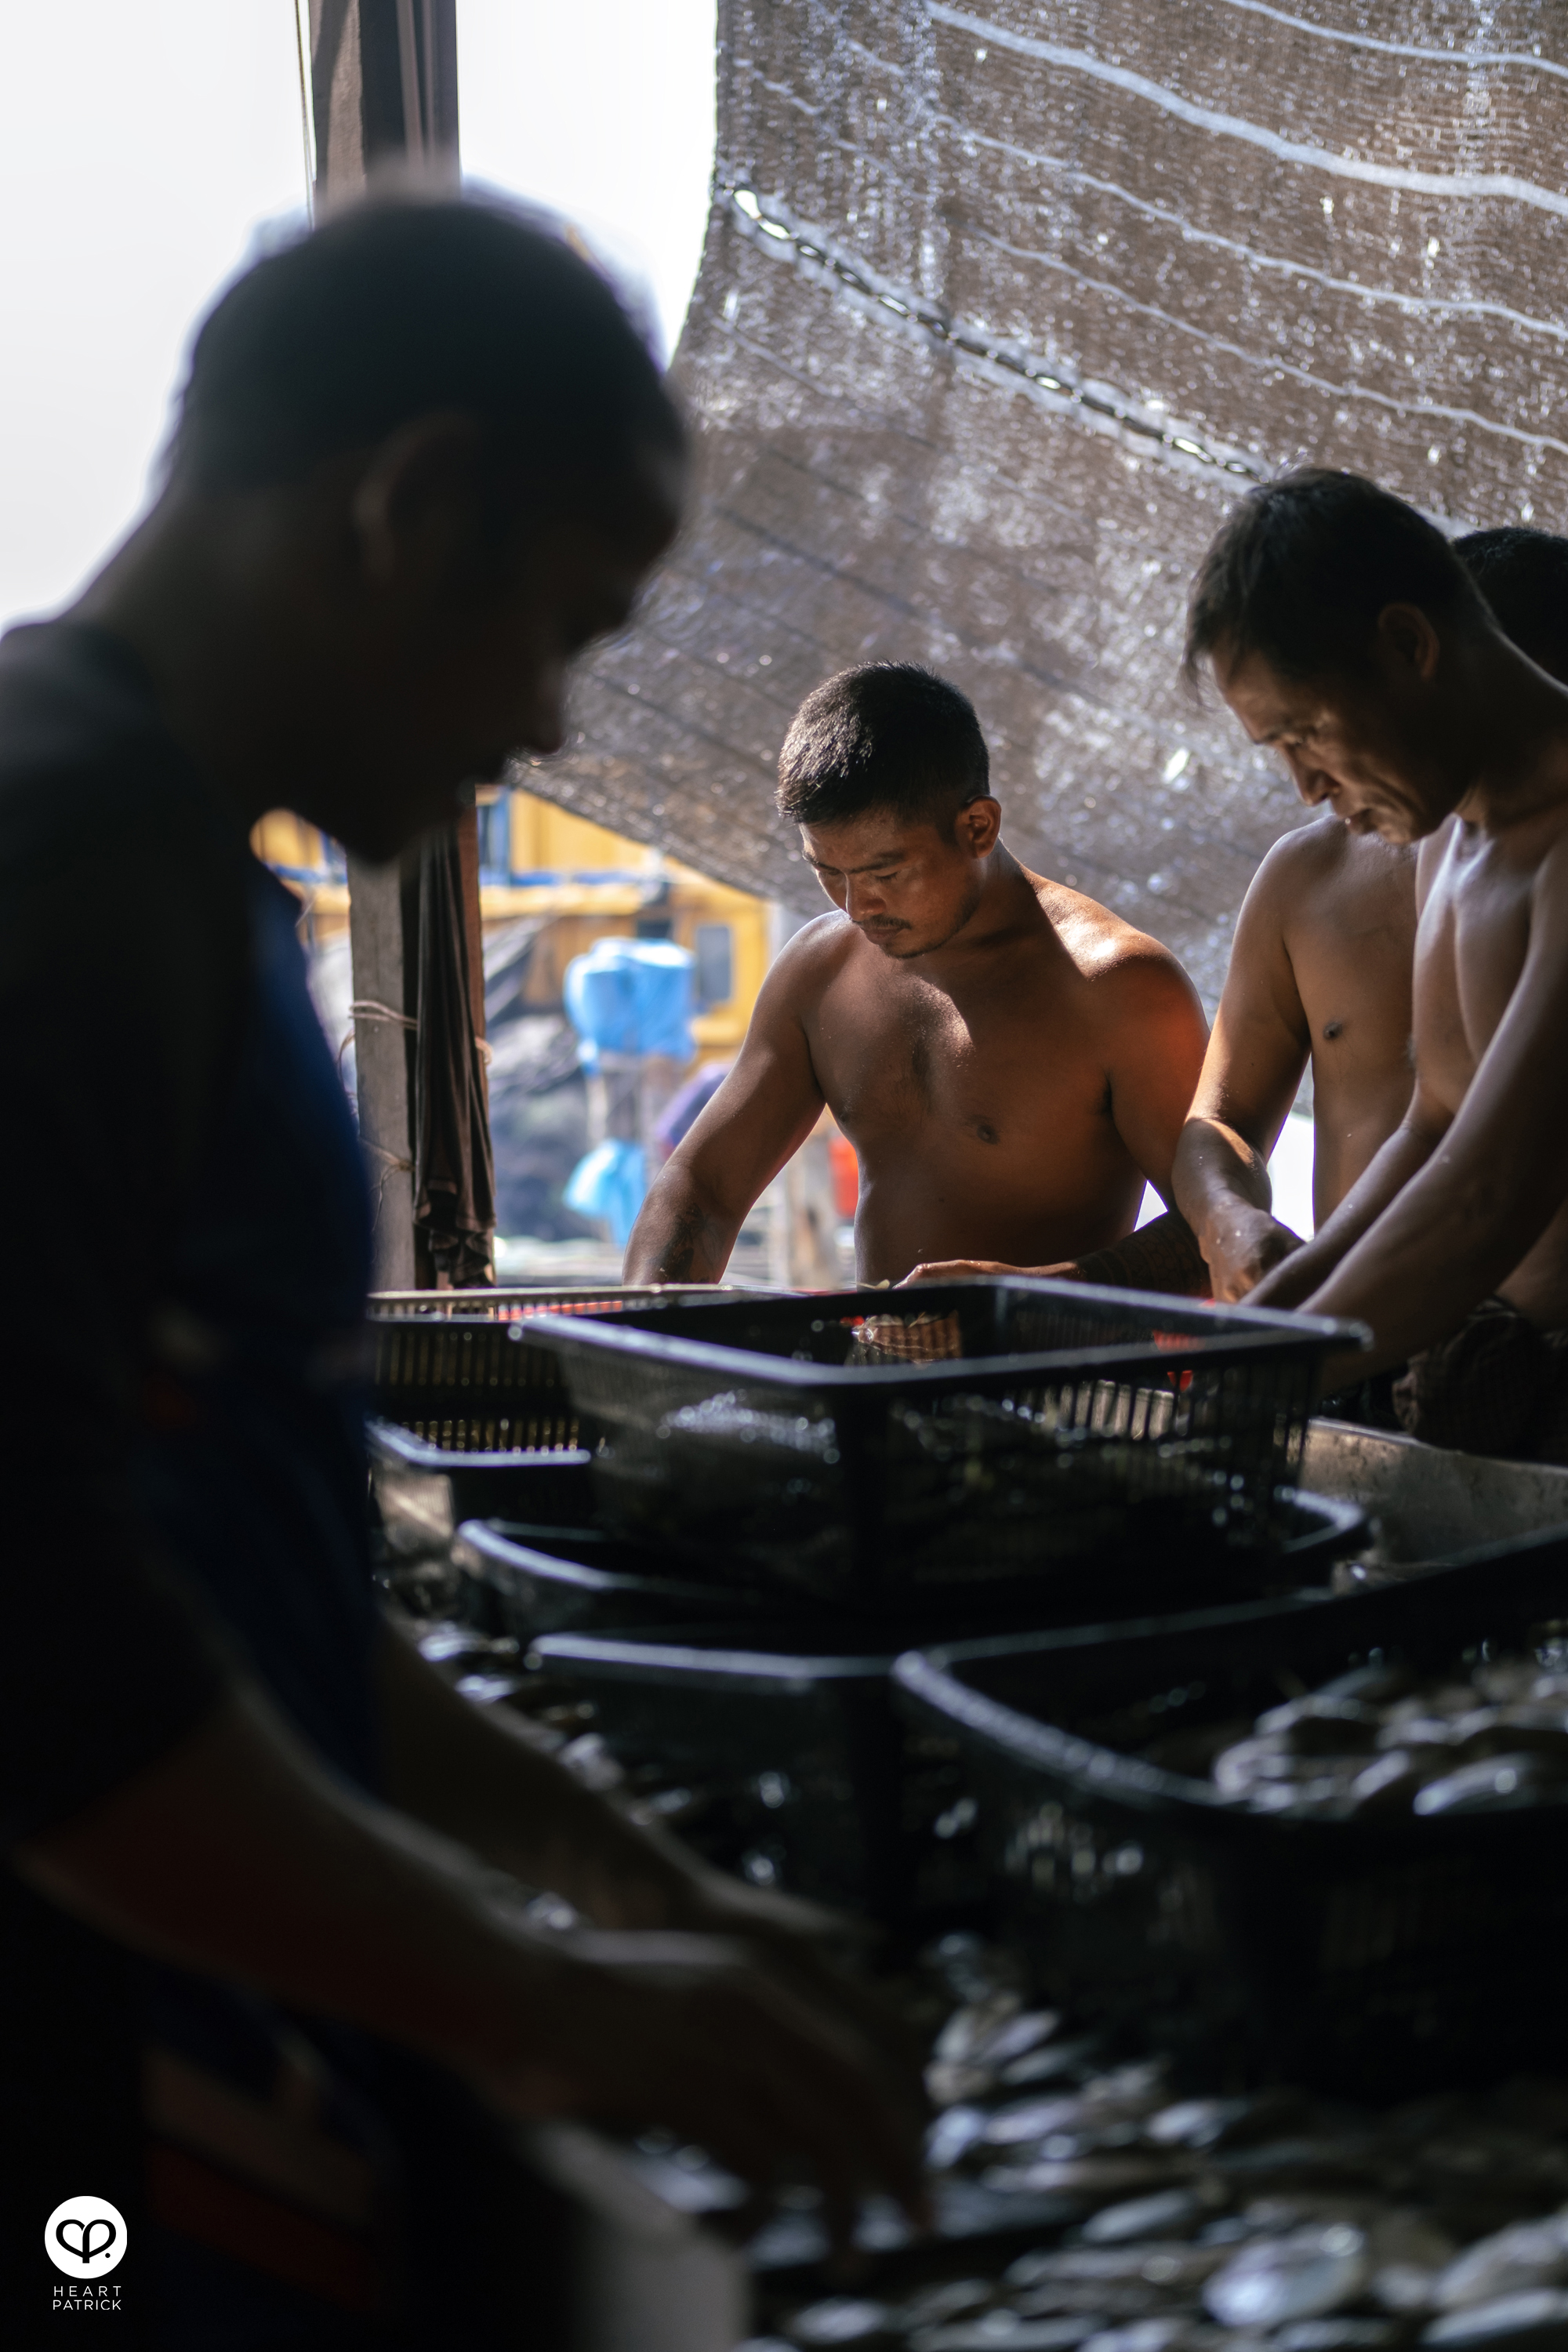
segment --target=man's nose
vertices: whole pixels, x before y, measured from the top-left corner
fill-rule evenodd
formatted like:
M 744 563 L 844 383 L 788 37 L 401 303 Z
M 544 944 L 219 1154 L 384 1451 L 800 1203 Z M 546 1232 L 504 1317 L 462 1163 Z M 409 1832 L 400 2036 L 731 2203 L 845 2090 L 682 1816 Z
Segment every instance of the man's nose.
M 861 921 L 883 910 L 882 894 L 872 885 L 858 877 L 848 877 L 847 883 L 846 910 L 851 921 Z
M 1309 806 L 1317 806 L 1331 796 L 1335 787 L 1335 779 L 1321 769 L 1302 761 L 1288 751 L 1285 756 L 1291 778 L 1300 797 Z

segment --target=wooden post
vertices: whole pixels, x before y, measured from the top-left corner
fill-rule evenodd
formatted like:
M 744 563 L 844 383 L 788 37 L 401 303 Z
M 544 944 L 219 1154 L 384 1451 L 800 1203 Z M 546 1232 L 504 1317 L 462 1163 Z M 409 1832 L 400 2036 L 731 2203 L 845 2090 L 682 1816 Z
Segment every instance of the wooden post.
M 319 205 L 362 191 L 372 169 L 380 162 L 406 158 L 427 181 L 458 184 L 456 0 L 310 0 L 310 82 Z M 357 1087 L 361 1134 L 369 1159 L 375 1203 L 374 1286 L 406 1289 L 416 1286 L 411 1130 L 410 1041 L 417 1016 L 413 900 L 398 862 L 378 868 L 352 856 L 348 861 Z M 470 966 L 479 966 L 478 1018 L 482 1022 L 482 951 L 477 883 L 477 836 L 468 817 L 475 886 L 465 897 L 465 921 L 471 920 Z

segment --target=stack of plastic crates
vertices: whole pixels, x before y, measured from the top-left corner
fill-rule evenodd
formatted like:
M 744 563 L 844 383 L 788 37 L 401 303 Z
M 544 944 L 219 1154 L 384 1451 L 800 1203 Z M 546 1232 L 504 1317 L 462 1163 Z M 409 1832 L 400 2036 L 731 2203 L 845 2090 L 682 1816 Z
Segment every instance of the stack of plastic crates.
M 1322 1356 L 1347 1342 L 1347 1328 L 1323 1320 L 1019 1278 L 932 1285 L 910 1291 L 633 1305 L 595 1320 L 542 1319 L 535 1337 L 553 1352 L 569 1409 L 593 1424 L 595 1507 L 605 1527 L 718 1575 L 752 1571 L 842 1605 L 880 1608 L 1024 1579 L 1142 1578 L 1173 1608 L 1229 1568 L 1248 1573 L 1274 1539 L 1276 1490 L 1295 1486 Z
M 462 1520 L 501 1515 L 540 1526 L 587 1525 L 594 1509 L 577 1409 L 563 1382 L 557 1350 L 531 1339 L 538 1318 L 589 1317 L 669 1294 L 604 1287 L 379 1293 L 370 1302 L 371 1367 L 370 1448 L 376 1496 L 390 1548 L 400 1559 L 440 1557 Z

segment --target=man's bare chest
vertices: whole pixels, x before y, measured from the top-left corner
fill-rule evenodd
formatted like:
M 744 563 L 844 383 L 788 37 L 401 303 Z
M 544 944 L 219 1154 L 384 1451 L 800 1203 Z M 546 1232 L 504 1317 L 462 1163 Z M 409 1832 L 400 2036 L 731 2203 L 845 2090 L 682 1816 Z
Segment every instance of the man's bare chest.
M 1413 893 L 1407 885 L 1402 903 L 1394 893 L 1365 894 L 1365 902 L 1315 909 L 1289 928 L 1287 942 L 1316 1069 L 1373 1075 L 1386 1067 L 1406 1069 L 1412 1019 L 1412 964 L 1416 933 Z
M 1458 838 L 1443 861 L 1421 919 L 1415 965 L 1415 1028 L 1417 1063 L 1424 1083 L 1453 1108 L 1461 1100 L 1518 985 L 1529 949 L 1533 872 L 1486 842 L 1478 847 Z
M 992 987 L 957 998 L 896 975 L 893 986 L 869 987 L 858 975 L 826 993 L 807 1033 L 818 1079 L 840 1125 L 857 1143 L 936 1130 L 985 1146 L 1038 1144 L 1041 1133 L 1065 1117 L 1090 1118 L 1102 1108 L 1107 1089 L 1103 1068 L 1082 1013 L 1057 991 L 1033 986 L 1025 973 L 1010 987 Z

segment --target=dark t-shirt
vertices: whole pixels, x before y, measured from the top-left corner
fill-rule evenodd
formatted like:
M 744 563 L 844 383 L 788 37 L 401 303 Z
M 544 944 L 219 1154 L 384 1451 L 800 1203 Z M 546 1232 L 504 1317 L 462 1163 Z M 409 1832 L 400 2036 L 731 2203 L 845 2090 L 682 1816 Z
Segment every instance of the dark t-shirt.
M 0 1423 L 8 1461 L 0 1676 L 0 1832 L 8 1843 L 73 1812 L 167 1750 L 210 1708 L 229 1672 L 220 1642 L 134 1492 L 131 1454 L 146 1378 L 148 1323 L 211 1130 L 224 1049 L 241 1003 L 244 950 L 239 857 L 245 851 L 159 726 L 149 690 L 132 657 L 98 632 L 58 625 L 14 630 L 0 645 L 0 1214 L 6 1305 L 0 1344 Z
M 328 1768 L 373 1793 L 379 1783 L 371 1673 L 379 1622 L 368 1551 L 361 1371 L 370 1219 L 357 1138 L 307 990 L 291 898 L 251 856 L 244 835 L 161 724 L 150 684 L 128 649 L 91 627 L 49 624 L 0 641 L 0 1402 L 7 1465 L 0 1561 L 0 1835 L 10 1844 L 73 1813 L 180 1741 L 239 1672 L 255 1677 Z M 286 2015 L 259 1992 L 132 1959 L 0 1871 L 0 2326 L 49 2305 L 42 2224 L 57 2203 L 85 2191 L 110 2198 L 131 2221 L 119 2341 L 181 2352 L 509 2341 L 523 2279 L 539 2343 L 563 2341 L 565 2325 L 544 2309 L 561 2217 L 510 2172 L 503 2134 L 450 2076 L 359 2033 Z
M 56 624 L 15 631 L 0 644 L 0 1091 L 10 1142 L 0 1155 L 0 1230 L 10 1236 L 3 1423 L 13 1462 L 10 1517 L 29 1529 L 3 1581 L 11 1636 L 0 1648 L 0 1835 L 15 1840 L 99 1795 L 180 1738 L 208 1707 L 235 1660 L 259 1677 L 321 1756 L 365 1787 L 375 1784 L 368 1674 L 376 1619 L 365 1532 L 362 1362 L 369 1213 L 353 1126 L 309 998 L 292 898 L 253 859 L 241 829 L 167 734 L 134 656 L 98 630 Z
M 367 1545 L 361 1369 L 370 1215 L 353 1124 L 307 991 L 293 898 L 252 858 L 243 830 L 167 734 L 135 656 L 93 628 L 54 625 L 15 631 L 0 644 L 0 1225 L 5 1237 L 0 1406 L 8 1471 L 0 1575 L 0 1833 L 11 1845 L 100 1798 L 186 1737 L 239 1672 L 258 1679 L 324 1763 L 363 1789 L 377 1786 L 371 1668 L 379 1623 Z M 268 2179 L 202 2139 L 215 2080 L 268 2120 L 296 2029 L 257 1994 L 140 1962 L 68 1921 L 0 1870 L 0 2099 L 20 2178 L 3 2201 L 41 2262 L 41 2221 L 59 2200 L 87 2189 L 138 2210 L 126 2278 L 150 2310 L 142 2185 L 153 2179 L 153 2213 L 199 2249 L 254 2238 L 259 2258 L 289 2253 L 289 2200 L 263 2210 Z M 351 2036 L 325 2074 L 321 2130 L 373 2151 L 382 2126 L 352 2116 L 353 2076 L 376 2068 Z M 147 2139 L 136 2078 L 148 2053 L 185 2098 L 171 2140 Z M 190 2294 L 172 2271 L 157 2290 L 170 2309 Z

